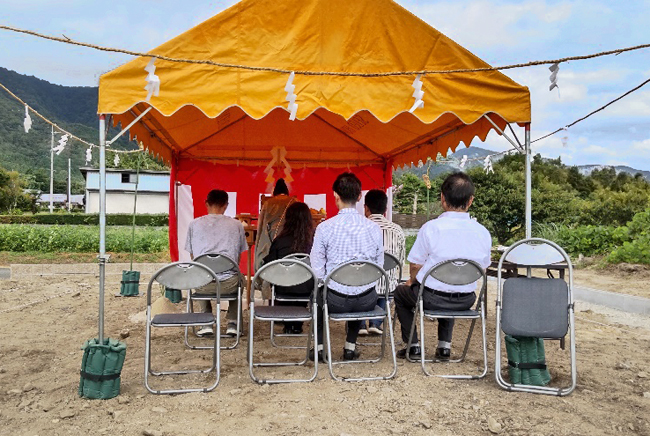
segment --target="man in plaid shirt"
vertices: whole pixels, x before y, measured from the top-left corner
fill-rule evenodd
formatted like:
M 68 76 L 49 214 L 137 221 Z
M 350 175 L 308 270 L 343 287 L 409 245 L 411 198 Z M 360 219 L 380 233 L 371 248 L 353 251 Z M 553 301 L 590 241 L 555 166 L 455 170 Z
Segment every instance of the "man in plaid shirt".
M 338 176 L 333 185 L 334 197 L 340 213 L 319 225 L 316 230 L 310 256 L 311 265 L 319 279 L 323 279 L 338 265 L 355 259 L 370 261 L 378 265 L 383 265 L 383 241 L 380 227 L 357 212 L 355 207 L 361 196 L 361 182 L 353 173 L 343 173 Z M 332 313 L 372 311 L 375 307 L 377 302 L 377 294 L 374 284 L 353 287 L 331 282 L 328 291 L 328 309 Z M 359 354 L 355 349 L 356 341 L 361 324 L 361 321 L 349 321 L 343 357 L 345 361 L 359 358 Z M 323 338 L 323 313 L 318 320 L 318 357 L 322 362 Z M 318 304 L 322 309 L 322 293 L 319 293 Z

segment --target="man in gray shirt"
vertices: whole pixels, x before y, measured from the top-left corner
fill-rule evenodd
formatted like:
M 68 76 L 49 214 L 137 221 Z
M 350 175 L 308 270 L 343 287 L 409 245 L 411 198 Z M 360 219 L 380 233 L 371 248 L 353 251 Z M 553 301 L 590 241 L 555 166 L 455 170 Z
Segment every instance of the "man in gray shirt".
M 223 215 L 228 205 L 228 194 L 222 190 L 211 190 L 208 195 L 206 201 L 207 215 L 199 217 L 190 222 L 185 248 L 190 254 L 193 259 L 204 254 L 223 254 L 239 264 L 240 254 L 248 250 L 243 227 L 239 221 Z M 238 277 L 235 271 L 231 270 L 216 275 L 221 282 L 221 295 L 227 295 L 238 291 Z M 231 301 L 228 308 L 227 317 L 228 321 L 226 335 L 236 336 L 237 332 L 237 305 Z M 212 310 L 210 301 L 197 301 L 201 311 L 206 313 Z M 208 326 L 200 329 L 197 333 L 198 336 L 213 334 L 212 328 Z

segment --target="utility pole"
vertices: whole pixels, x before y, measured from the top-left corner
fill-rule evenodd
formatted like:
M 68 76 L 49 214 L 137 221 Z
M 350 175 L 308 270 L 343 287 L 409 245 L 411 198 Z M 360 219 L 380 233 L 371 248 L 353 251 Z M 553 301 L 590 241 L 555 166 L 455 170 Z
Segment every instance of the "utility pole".
M 69 158 L 68 161 L 68 177 L 67 196 L 68 212 L 72 211 L 71 210 L 71 158 Z
M 53 184 L 54 168 L 53 164 L 54 154 L 53 148 L 54 150 L 54 127 L 52 124 L 51 131 L 51 155 L 50 178 L 50 193 L 49 212 L 53 214 Z

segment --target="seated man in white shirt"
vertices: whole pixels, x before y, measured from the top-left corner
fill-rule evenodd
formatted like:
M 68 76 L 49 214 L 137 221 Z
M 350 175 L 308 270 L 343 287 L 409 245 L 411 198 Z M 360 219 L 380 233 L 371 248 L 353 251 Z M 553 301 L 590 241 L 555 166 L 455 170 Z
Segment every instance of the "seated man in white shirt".
M 222 190 L 211 190 L 208 195 L 206 201 L 207 215 L 199 217 L 190 222 L 187 234 L 185 250 L 189 252 L 193 259 L 204 254 L 222 254 L 239 263 L 241 253 L 246 252 L 248 248 L 243 227 L 239 221 L 224 215 L 226 209 L 228 205 L 228 193 Z M 238 289 L 239 278 L 235 271 L 231 270 L 216 275 L 220 282 L 222 296 L 235 293 Z M 237 320 L 237 303 L 230 301 L 226 317 L 228 321 L 226 335 L 235 336 L 237 332 L 236 326 Z M 197 300 L 201 312 L 208 313 L 212 311 L 210 301 Z M 211 326 L 206 326 L 197 331 L 197 336 L 211 335 L 213 332 Z M 206 285 L 204 289 L 213 293 L 214 286 Z
M 355 207 L 361 196 L 361 182 L 353 173 L 343 173 L 338 176 L 333 185 L 334 197 L 340 213 L 317 226 L 310 256 L 311 265 L 319 279 L 323 279 L 340 264 L 353 260 L 366 260 L 383 266 L 383 253 L 382 232 L 379 226 L 358 213 Z M 331 313 L 360 312 L 373 310 L 377 302 L 377 295 L 374 284 L 353 287 L 331 282 L 328 291 L 328 308 Z M 359 358 L 359 353 L 355 350 L 358 333 L 361 325 L 361 321 L 349 321 L 343 357 L 345 361 Z M 321 312 L 318 319 L 318 358 L 322 362 L 323 338 L 323 313 Z M 322 289 L 318 297 L 318 307 L 322 308 Z M 313 351 L 310 357 L 314 358 Z
M 411 278 L 406 285 L 401 285 L 396 288 L 394 297 L 396 310 L 401 326 L 403 343 L 408 344 L 419 288 L 425 273 L 433 266 L 443 261 L 459 258 L 475 261 L 485 269 L 490 265 L 491 237 L 487 229 L 469 216 L 468 210 L 474 199 L 474 186 L 470 178 L 465 174 L 460 172 L 450 175 L 443 183 L 441 189 L 441 202 L 444 213 L 437 218 L 426 223 L 420 230 L 408 257 Z M 475 284 L 460 286 L 447 285 L 430 277 L 426 281 L 423 296 L 424 308 L 428 310 L 465 310 L 471 308 L 476 299 Z M 435 355 L 438 360 L 449 360 L 454 320 L 438 319 L 438 345 Z M 411 350 L 405 348 L 397 352 L 398 357 L 405 358 L 408 351 L 411 358 L 419 359 L 421 354 L 416 330 L 415 330 Z

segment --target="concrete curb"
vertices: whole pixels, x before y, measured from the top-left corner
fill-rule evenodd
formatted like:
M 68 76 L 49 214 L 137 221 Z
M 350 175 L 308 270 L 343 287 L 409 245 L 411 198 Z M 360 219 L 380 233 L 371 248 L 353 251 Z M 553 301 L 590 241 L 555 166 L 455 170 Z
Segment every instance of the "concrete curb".
M 615 309 L 630 313 L 640 314 L 650 316 L 650 299 L 636 296 L 599 290 L 585 287 L 574 286 L 574 296 L 575 300 L 582 301 Z

